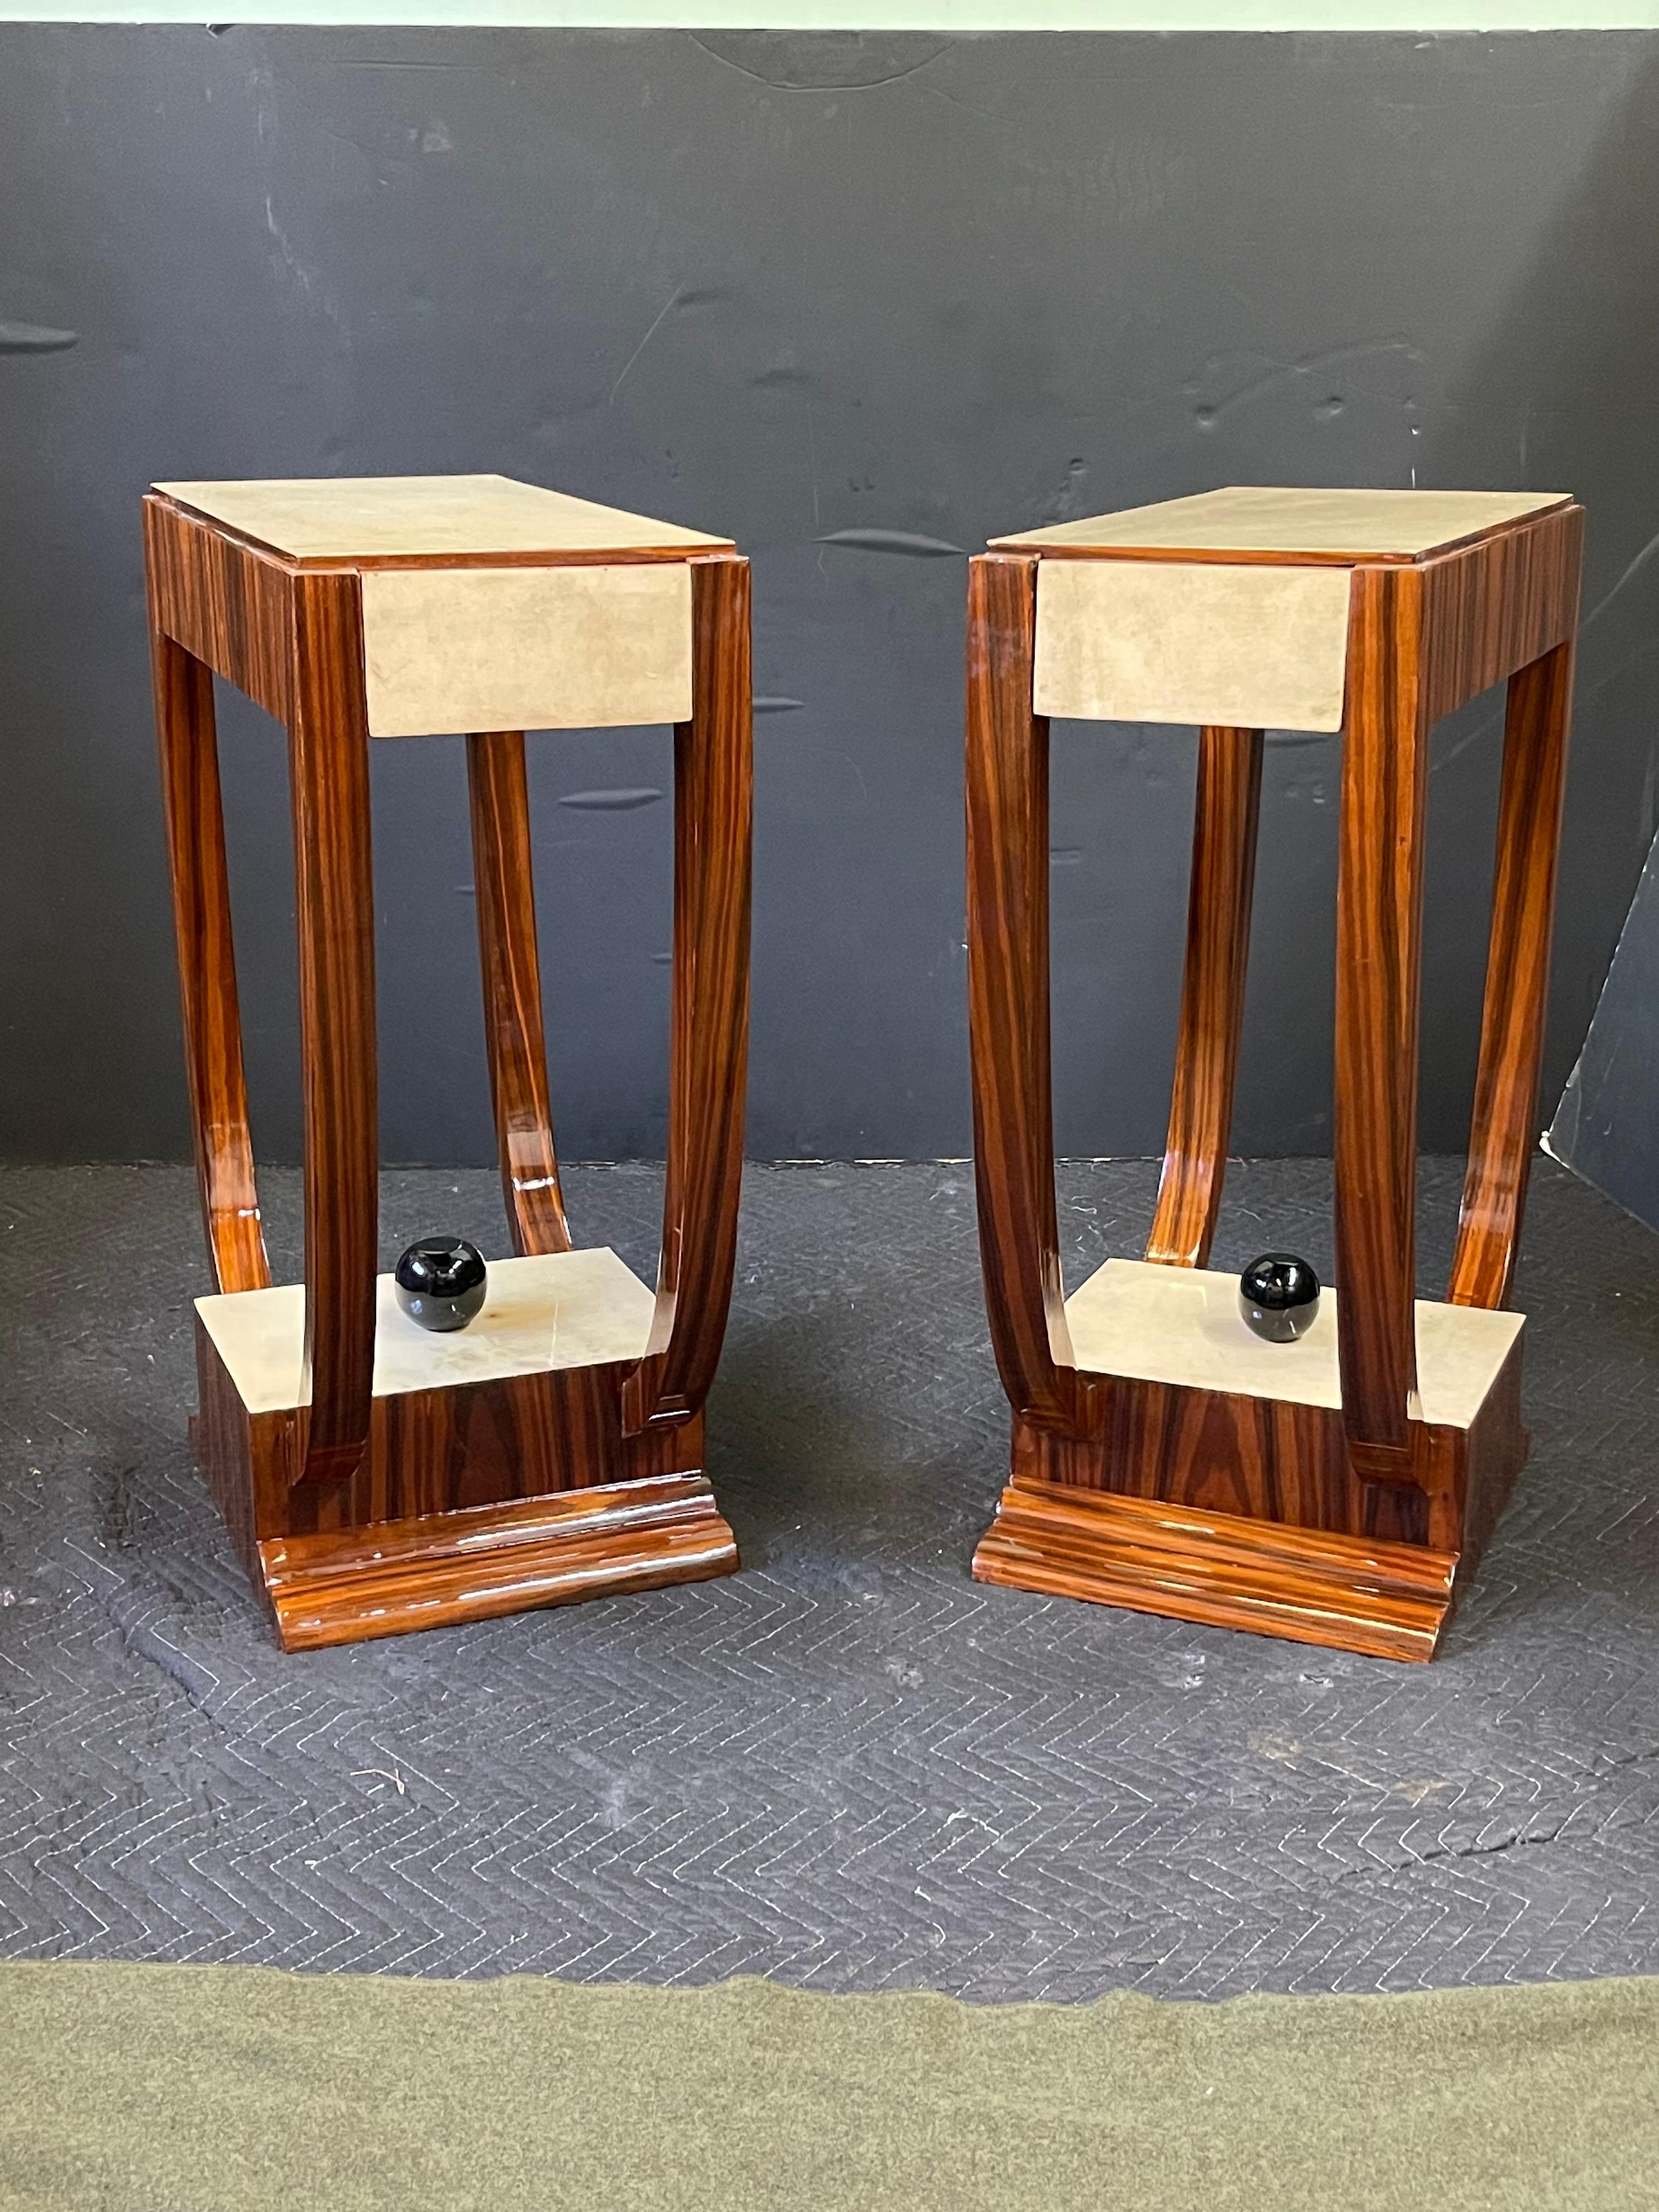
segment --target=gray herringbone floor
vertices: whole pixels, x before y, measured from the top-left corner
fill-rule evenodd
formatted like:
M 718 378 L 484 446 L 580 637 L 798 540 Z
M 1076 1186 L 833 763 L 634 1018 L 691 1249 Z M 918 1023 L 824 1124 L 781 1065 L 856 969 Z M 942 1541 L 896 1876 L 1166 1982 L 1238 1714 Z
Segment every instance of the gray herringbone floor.
M 0 1176 L 0 1240 L 9 1326 L 0 1471 L 0 1948 L 19 1955 L 262 1960 L 311 1968 L 696 1980 L 757 1972 L 821 1988 L 938 1987 L 980 1998 L 1080 1997 L 1121 1984 L 1170 1994 L 1389 1987 L 1659 1970 L 1659 1245 L 1593 1193 L 1540 1161 L 1523 1281 L 1534 1456 L 1440 1664 L 1416 1669 L 975 1586 L 965 1566 L 1002 1477 L 1006 1426 L 979 1307 L 969 1171 L 949 1166 L 751 1170 L 734 1316 L 712 1414 L 711 1469 L 744 1548 L 745 1571 L 727 1581 L 295 1659 L 279 1656 L 222 1539 L 184 1443 L 191 1388 L 187 1300 L 202 1285 L 191 1177 L 173 1170 L 11 1170 Z M 1219 1265 L 1280 1243 L 1328 1261 L 1326 1170 L 1282 1163 L 1235 1170 Z M 1134 1164 L 1061 1171 L 1071 1279 L 1145 1228 L 1154 1170 Z M 386 1243 L 452 1225 L 501 1249 L 491 1176 L 405 1174 L 386 1179 Z M 570 1176 L 580 1234 L 653 1265 L 657 1177 L 624 1168 Z M 1425 1163 L 1425 1282 L 1443 1270 L 1456 1204 L 1454 1166 Z M 294 1181 L 272 1177 L 277 1259 L 295 1267 Z

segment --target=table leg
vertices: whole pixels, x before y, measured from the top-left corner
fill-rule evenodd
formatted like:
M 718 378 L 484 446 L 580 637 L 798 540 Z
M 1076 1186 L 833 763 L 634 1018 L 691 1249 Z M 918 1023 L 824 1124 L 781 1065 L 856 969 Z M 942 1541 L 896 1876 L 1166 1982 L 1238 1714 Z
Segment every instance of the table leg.
M 502 1182 L 514 1251 L 520 1255 L 568 1251 L 572 1247 L 562 1200 L 550 1115 L 534 896 L 524 736 L 517 731 L 469 736 L 467 751 L 474 870 L 491 1091 Z
M 1176 1071 L 1166 1148 L 1153 1224 L 1144 1255 L 1150 1261 L 1204 1268 L 1207 1261 L 1221 1203 L 1242 1028 L 1257 838 L 1264 735 L 1260 731 L 1206 726 L 1200 733 L 1187 944 Z
M 293 580 L 294 670 L 289 745 L 297 890 L 301 1025 L 305 1113 L 305 1371 L 311 1387 L 303 1459 L 295 1479 L 310 1483 L 347 1479 L 356 1472 L 368 1448 L 374 1346 L 378 1192 L 378 1146 L 374 928 L 368 726 L 363 690 L 361 594 L 356 574 L 318 571 L 299 573 Z
M 199 1188 L 214 1288 L 222 1293 L 262 1288 L 271 1279 L 263 1236 L 249 1122 L 227 866 L 211 673 L 206 665 L 158 627 L 151 628 L 151 653 L 179 972 L 187 1074 Z
M 1429 738 L 1422 690 L 1423 580 L 1415 568 L 1358 568 L 1353 571 L 1342 780 L 1336 952 L 1335 1219 L 1340 1361 L 1345 1427 L 1355 1473 L 1366 1480 L 1413 1480 L 1408 1400 L 1415 1389 L 1415 1184 L 1424 837 Z
M 699 1412 L 718 1364 L 733 1277 L 742 1164 L 749 1007 L 752 786 L 752 717 L 749 563 L 738 556 L 717 556 L 692 561 L 693 713 L 675 732 L 675 873 L 671 1032 L 671 1101 L 663 1233 L 653 1328 L 645 1356 L 623 1385 L 623 1425 L 626 1434 L 688 1420 Z
M 1551 935 L 1571 700 L 1573 641 L 1568 639 L 1509 680 L 1492 927 L 1470 1146 L 1448 1300 L 1451 1304 L 1498 1308 L 1509 1303 L 1536 1134 L 1535 1110 L 1547 1011 Z
M 969 561 L 966 769 L 968 968 L 976 1190 L 982 1270 L 992 1341 L 1000 1377 L 1018 1417 L 1033 1426 L 1067 1435 L 1088 1426 L 1088 1394 L 1073 1363 L 1059 1253 L 1053 1154 L 1048 954 L 1048 723 L 1032 710 L 1036 559 L 988 554 Z

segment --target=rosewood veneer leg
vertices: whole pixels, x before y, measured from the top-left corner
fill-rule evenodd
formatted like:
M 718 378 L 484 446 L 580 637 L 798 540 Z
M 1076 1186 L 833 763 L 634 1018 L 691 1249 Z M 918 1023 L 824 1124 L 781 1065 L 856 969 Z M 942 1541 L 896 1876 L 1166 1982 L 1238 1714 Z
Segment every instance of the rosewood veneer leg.
M 222 1293 L 263 1288 L 271 1280 L 261 1224 L 247 1108 L 226 857 L 211 672 L 204 664 L 157 627 L 151 633 L 153 675 L 181 989 L 185 1054 L 200 1195 L 214 1288 Z
M 1461 1207 L 1459 1235 L 1447 1299 L 1453 1304 L 1498 1309 L 1509 1304 L 1536 1133 L 1535 1111 L 1547 1007 L 1551 935 L 1571 701 L 1573 643 L 1570 639 L 1518 672 L 1509 682 L 1492 927 L 1470 1148 Z
M 1423 850 L 1429 748 L 1422 686 L 1423 584 L 1415 568 L 1356 568 L 1352 576 L 1340 820 L 1336 959 L 1335 1221 L 1340 1360 L 1345 1427 L 1354 1469 L 1363 1480 L 1408 1482 L 1414 1478 L 1407 1400 L 1416 1387 L 1414 1220 Z
M 310 1484 L 345 1479 L 356 1473 L 368 1444 L 374 1340 L 378 1194 L 378 1127 L 370 802 L 360 587 L 353 573 L 311 571 L 293 577 L 294 663 L 290 757 L 297 890 L 301 1018 L 305 1114 L 305 1370 L 312 1389 L 299 1480 Z
M 471 830 L 487 1041 L 501 1170 L 514 1251 L 520 1255 L 566 1251 L 572 1248 L 558 1174 L 549 1095 L 534 895 L 524 736 L 519 731 L 473 734 L 467 741 Z
M 734 1267 L 742 1164 L 749 1007 L 752 732 L 749 563 L 740 556 L 721 556 L 692 561 L 693 714 L 675 732 L 675 859 L 670 1118 L 663 1233 L 653 1323 L 646 1353 L 623 1388 L 624 1432 L 683 1422 L 697 1415 L 714 1376 L 726 1326 Z
M 1221 1201 L 1242 1029 L 1259 815 L 1264 734 L 1260 731 L 1206 726 L 1200 732 L 1187 944 L 1176 1071 L 1168 1136 L 1154 1220 L 1145 1252 L 1147 1261 L 1201 1268 L 1206 1267 Z
M 1048 724 L 1032 707 L 1036 559 L 988 554 L 969 562 L 966 763 L 968 965 L 976 1190 L 981 1258 L 992 1341 L 1002 1383 L 1018 1418 L 1036 1427 L 1072 1435 L 1087 1425 L 1087 1395 L 1073 1364 L 1059 1251 L 1053 1157 L 1048 951 Z

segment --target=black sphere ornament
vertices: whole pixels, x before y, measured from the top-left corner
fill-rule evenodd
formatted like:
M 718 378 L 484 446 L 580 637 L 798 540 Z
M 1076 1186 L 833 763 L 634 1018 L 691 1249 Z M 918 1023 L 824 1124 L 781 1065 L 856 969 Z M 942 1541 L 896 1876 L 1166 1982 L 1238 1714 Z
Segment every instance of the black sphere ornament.
M 442 1237 L 422 1239 L 410 1246 L 400 1256 L 394 1273 L 395 1292 L 401 1309 L 420 1327 L 436 1333 L 463 1329 L 477 1316 L 486 1299 L 488 1267 L 479 1251 L 465 1240 Z
M 1256 1335 L 1271 1343 L 1290 1343 L 1301 1338 L 1313 1323 L 1319 1308 L 1322 1287 L 1312 1265 L 1297 1255 L 1273 1251 L 1257 1257 L 1242 1272 L 1239 1287 L 1239 1308 L 1244 1322 Z

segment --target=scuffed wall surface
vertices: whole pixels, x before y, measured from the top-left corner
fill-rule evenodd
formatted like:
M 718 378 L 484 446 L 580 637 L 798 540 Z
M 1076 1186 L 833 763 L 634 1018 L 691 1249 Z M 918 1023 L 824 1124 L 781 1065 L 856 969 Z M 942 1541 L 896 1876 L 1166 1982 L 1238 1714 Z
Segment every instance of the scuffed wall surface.
M 1548 1151 L 1652 1228 L 1659 1228 L 1659 840 L 1647 859 L 1583 1049 L 1571 1074 L 1545 1140 Z
M 1650 36 L 1203 38 L 143 29 L 0 27 L 0 678 L 5 757 L 0 1152 L 42 1158 L 183 1157 L 187 1146 L 145 659 L 136 501 L 154 477 L 495 469 L 736 535 L 756 562 L 757 726 L 756 989 L 750 1150 L 762 1156 L 959 1154 L 968 1148 L 959 850 L 962 555 L 995 531 L 1241 480 L 1573 489 L 1590 508 L 1589 570 L 1546 1090 L 1571 1063 L 1656 823 L 1659 318 L 1654 315 L 1659 41 Z M 1194 743 L 1191 733 L 1073 727 L 1055 731 L 1054 923 L 1058 1141 L 1070 1152 L 1144 1152 L 1160 1143 L 1173 1042 Z M 642 732 L 540 738 L 532 750 L 556 1109 L 572 1156 L 659 1152 L 665 1092 L 668 738 Z M 392 1159 L 478 1160 L 489 1145 L 459 745 L 416 739 L 375 752 L 385 1150 Z M 1327 1146 L 1336 741 L 1270 749 L 1238 1149 L 1297 1152 Z M 1500 715 L 1488 700 L 1437 737 L 1425 1007 L 1424 1143 L 1456 1147 L 1467 1114 L 1483 963 Z M 238 703 L 222 717 L 251 1071 L 263 1149 L 292 1157 L 298 1120 L 284 770 L 279 733 Z

